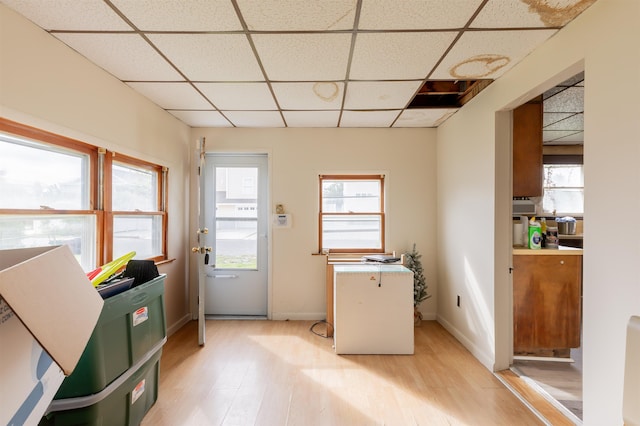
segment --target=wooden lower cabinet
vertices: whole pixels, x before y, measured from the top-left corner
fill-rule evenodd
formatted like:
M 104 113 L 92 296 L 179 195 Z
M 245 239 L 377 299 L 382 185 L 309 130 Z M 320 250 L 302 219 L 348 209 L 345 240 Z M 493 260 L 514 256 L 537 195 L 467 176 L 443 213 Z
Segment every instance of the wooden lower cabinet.
M 513 257 L 514 333 L 514 354 L 532 354 L 545 353 L 552 357 L 554 349 L 558 351 L 580 347 L 581 328 L 582 256 L 576 255 L 517 255 Z

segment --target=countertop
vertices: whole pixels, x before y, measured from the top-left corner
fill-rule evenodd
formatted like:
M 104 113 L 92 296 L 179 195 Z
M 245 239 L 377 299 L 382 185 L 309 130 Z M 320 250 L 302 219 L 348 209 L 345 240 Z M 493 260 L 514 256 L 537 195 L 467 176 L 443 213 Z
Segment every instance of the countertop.
M 515 255 L 579 255 L 583 255 L 583 249 L 563 246 L 559 246 L 558 249 L 549 249 L 545 248 L 541 249 L 530 249 L 522 247 L 513 247 L 512 254 Z
M 583 239 L 583 234 L 558 234 L 558 236 L 560 240 L 565 239 Z

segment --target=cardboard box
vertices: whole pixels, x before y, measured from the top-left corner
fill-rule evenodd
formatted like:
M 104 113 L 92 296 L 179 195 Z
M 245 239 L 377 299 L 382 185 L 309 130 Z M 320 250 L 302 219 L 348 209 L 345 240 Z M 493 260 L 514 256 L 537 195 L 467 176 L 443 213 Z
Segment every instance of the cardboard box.
M 68 246 L 55 246 L 0 251 L 0 425 L 37 424 L 47 408 L 65 376 L 72 372 L 84 350 L 101 313 L 103 301 L 74 257 Z

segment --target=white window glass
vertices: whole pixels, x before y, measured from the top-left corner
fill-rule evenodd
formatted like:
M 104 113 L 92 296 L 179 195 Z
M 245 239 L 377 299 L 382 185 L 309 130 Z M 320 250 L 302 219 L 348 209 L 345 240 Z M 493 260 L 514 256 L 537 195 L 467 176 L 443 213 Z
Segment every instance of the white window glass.
M 355 216 L 340 216 L 324 215 L 322 224 L 323 234 L 323 248 L 328 249 L 358 248 L 369 249 L 382 249 L 381 232 L 381 217 L 361 215 Z
M 323 204 L 322 209 L 323 213 L 338 212 L 365 213 L 380 212 L 380 181 L 354 180 L 324 180 L 322 185 L 323 197 Z
M 51 214 L 53 215 L 0 215 L 0 249 L 26 248 L 31 247 L 63 245 L 68 245 L 74 255 L 86 272 L 96 267 L 96 217 L 92 215 Z
M 573 165 L 548 164 L 544 166 L 544 183 L 543 211 L 551 213 L 555 211 L 558 214 L 583 214 L 584 210 L 584 177 L 582 165 Z
M 89 210 L 89 159 L 86 155 L 23 140 L 0 134 L 0 208 L 9 209 L 36 209 L 49 208 L 57 210 Z
M 112 205 L 113 211 L 157 211 L 158 177 L 157 172 L 118 163 L 114 163 L 112 170 L 113 194 Z
M 216 167 L 216 189 L 215 222 L 216 226 L 214 251 L 216 269 L 246 269 L 253 270 L 257 269 L 258 251 L 258 213 L 257 209 L 258 201 L 258 167 Z
M 383 233 L 382 178 L 336 178 L 324 177 L 321 182 L 322 199 L 321 230 L 321 249 L 370 250 L 383 250 Z
M 143 259 L 150 258 L 162 255 L 162 216 L 158 215 L 114 215 L 113 224 L 113 258 L 115 259 L 123 255 L 132 251 L 136 252 L 135 259 Z

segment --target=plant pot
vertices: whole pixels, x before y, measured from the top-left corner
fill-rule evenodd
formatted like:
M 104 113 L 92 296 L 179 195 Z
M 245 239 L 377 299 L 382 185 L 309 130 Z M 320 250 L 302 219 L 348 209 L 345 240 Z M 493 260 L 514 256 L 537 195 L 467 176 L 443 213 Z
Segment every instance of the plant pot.
M 423 318 L 421 313 L 416 306 L 415 308 L 414 306 L 414 326 L 420 326 Z

